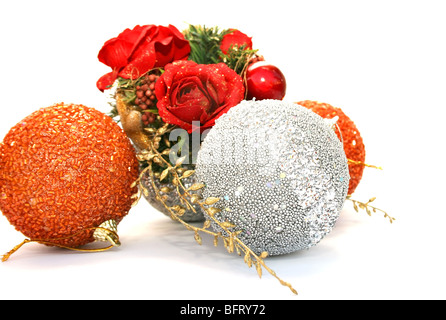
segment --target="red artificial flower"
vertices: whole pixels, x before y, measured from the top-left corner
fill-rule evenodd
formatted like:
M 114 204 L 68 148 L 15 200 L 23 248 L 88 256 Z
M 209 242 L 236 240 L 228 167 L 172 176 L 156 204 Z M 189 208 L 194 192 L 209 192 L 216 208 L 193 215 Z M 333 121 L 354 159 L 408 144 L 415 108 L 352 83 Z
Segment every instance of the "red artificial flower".
M 246 50 L 248 49 L 252 50 L 252 37 L 249 37 L 245 34 L 235 29 L 230 29 L 230 33 L 224 35 L 221 43 L 220 46 L 221 51 L 225 54 L 227 54 L 230 48 L 233 47 L 241 47 L 245 45 L 244 49 Z
M 149 25 L 141 26 L 137 25 L 132 29 L 126 29 L 117 37 L 109 40 L 105 42 L 98 55 L 98 59 L 105 64 L 113 69 L 113 71 L 102 76 L 97 82 L 97 86 L 99 90 L 103 91 L 111 86 L 118 76 L 127 79 L 136 79 L 152 69 L 159 67 L 163 67 L 167 64 L 174 61 L 187 59 L 190 52 L 190 47 L 189 43 L 178 29 L 171 25 L 167 27 L 161 26 Z
M 165 66 L 165 71 L 161 76 L 156 83 L 155 92 L 158 100 L 157 107 L 160 115 L 164 122 L 176 125 L 186 130 L 190 133 L 197 128 L 192 126 L 192 121 L 199 121 L 201 131 L 211 127 L 215 124 L 215 120 L 225 113 L 232 107 L 240 103 L 244 98 L 244 87 L 242 78 L 233 70 L 228 67 L 223 63 L 215 64 L 198 64 L 192 61 L 178 61 Z

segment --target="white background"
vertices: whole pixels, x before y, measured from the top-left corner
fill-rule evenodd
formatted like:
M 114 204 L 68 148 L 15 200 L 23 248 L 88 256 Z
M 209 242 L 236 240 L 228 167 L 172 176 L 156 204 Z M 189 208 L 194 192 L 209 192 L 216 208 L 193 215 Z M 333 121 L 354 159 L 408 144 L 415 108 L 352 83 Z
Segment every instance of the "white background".
M 79 1 L 74 2 L 58 1 L 2 1 L 0 5 L 0 138 L 14 125 L 35 110 L 61 101 L 79 103 L 109 112 L 105 97 L 95 86 L 96 80 L 110 69 L 97 60 L 97 54 L 105 41 L 138 24 L 174 25 L 182 31 L 188 23 L 239 29 L 253 37 L 254 45 L 267 60 L 281 68 L 288 81 L 287 101 L 298 101 L 308 99 L 326 102 L 341 108 L 356 124 L 365 142 L 368 163 L 382 166 L 384 171 L 366 168 L 361 183 L 353 197 L 362 201 L 376 195 L 375 204 L 397 219 L 392 225 L 379 214 L 370 217 L 364 212 L 356 213 L 348 201 L 333 231 L 315 247 L 309 250 L 267 259 L 266 263 L 283 279 L 291 283 L 300 293 L 296 296 L 265 272 L 262 280 L 234 254 L 228 254 L 222 246 L 214 248 L 210 239 L 205 238 L 202 247 L 194 241 L 193 234 L 156 211 L 142 199 L 118 227 L 122 246 L 102 253 L 80 253 L 34 244 L 25 245 L 5 263 L 0 263 L 0 299 L 373 299 L 445 299 L 445 195 L 444 128 L 446 101 L 446 23 L 444 1 L 229 1 L 218 2 L 200 1 Z M 0 215 L 0 253 L 7 252 L 25 238 Z

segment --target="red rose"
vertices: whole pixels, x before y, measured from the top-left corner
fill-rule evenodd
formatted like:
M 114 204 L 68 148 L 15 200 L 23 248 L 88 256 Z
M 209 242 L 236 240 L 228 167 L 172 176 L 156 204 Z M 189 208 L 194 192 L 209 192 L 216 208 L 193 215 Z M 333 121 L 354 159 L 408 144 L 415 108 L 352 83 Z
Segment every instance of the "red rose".
M 174 26 L 170 25 L 168 27 L 151 25 L 141 26 L 137 25 L 132 30 L 128 29 L 124 30 L 118 37 L 108 40 L 103 46 L 98 55 L 98 60 L 111 67 L 113 71 L 101 77 L 97 82 L 97 88 L 103 91 L 111 86 L 118 76 L 127 79 L 135 79 L 152 69 L 158 67 L 163 67 L 167 64 L 176 60 L 182 60 L 188 58 L 190 51 L 190 47 L 189 43 L 179 31 Z
M 225 54 L 227 54 L 229 49 L 233 46 L 241 47 L 245 44 L 245 49 L 252 49 L 252 37 L 249 37 L 245 34 L 235 29 L 230 29 L 230 33 L 224 35 L 222 40 L 220 46 L 221 51 Z
M 223 63 L 202 65 L 191 61 L 179 61 L 167 65 L 164 72 L 156 83 L 155 93 L 158 100 L 157 107 L 160 115 L 164 122 L 177 125 L 190 133 L 196 129 L 192 127 L 192 121 L 199 121 L 201 130 L 212 127 L 215 123 L 215 120 L 225 113 L 232 107 L 240 103 L 244 98 L 244 87 L 242 78 L 233 70 L 228 67 Z

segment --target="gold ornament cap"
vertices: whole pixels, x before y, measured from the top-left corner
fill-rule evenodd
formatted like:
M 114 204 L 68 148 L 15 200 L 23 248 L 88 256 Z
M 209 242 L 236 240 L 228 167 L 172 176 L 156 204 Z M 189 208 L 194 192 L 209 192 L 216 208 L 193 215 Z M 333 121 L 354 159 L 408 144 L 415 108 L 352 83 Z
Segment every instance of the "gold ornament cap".
M 115 220 L 111 219 L 104 222 L 98 227 L 96 229 L 93 235 L 93 236 L 96 241 L 106 241 L 110 242 L 113 246 L 120 246 L 121 244 L 119 240 L 119 237 L 117 233 L 117 224 Z

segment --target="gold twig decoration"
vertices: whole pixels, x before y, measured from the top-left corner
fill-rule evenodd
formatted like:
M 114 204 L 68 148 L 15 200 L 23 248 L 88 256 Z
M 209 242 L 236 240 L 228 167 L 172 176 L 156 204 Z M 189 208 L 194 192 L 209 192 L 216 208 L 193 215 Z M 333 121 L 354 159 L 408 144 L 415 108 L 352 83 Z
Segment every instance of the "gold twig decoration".
M 360 161 L 350 160 L 352 159 L 347 159 L 349 164 L 361 165 L 363 166 L 377 169 L 382 170 L 382 167 L 371 165 L 364 163 Z
M 366 202 L 365 203 L 351 198 L 351 195 L 348 195 L 346 199 L 351 201 L 356 212 L 359 212 L 359 208 L 365 210 L 368 215 L 371 216 L 373 211 L 375 213 L 378 211 L 384 213 L 384 218 L 388 218 L 391 224 L 396 219 L 392 217 L 386 212 L 383 210 L 370 205 L 375 199 L 376 201 L 376 197 L 373 197 Z
M 105 251 L 111 248 L 116 246 L 120 246 L 119 237 L 115 230 L 112 230 L 107 227 L 102 227 L 102 225 L 98 227 L 87 228 L 83 229 L 76 233 L 65 237 L 54 239 L 24 239 L 21 243 L 17 245 L 11 250 L 2 256 L 2 262 L 8 261 L 9 257 L 21 248 L 25 244 L 34 242 L 47 245 L 54 246 L 75 251 L 84 252 L 100 252 Z M 87 230 L 94 230 L 95 232 L 94 236 L 96 240 L 101 241 L 109 241 L 110 245 L 106 247 L 102 248 L 89 248 L 91 249 L 77 247 L 77 248 L 70 247 L 62 245 L 55 243 L 57 241 L 68 239 L 76 236 L 83 232 L 89 231 Z
M 197 243 L 201 245 L 202 241 L 200 233 L 208 234 L 214 237 L 214 246 L 218 245 L 219 239 L 222 239 L 225 247 L 229 253 L 236 252 L 239 256 L 243 255 L 245 263 L 250 267 L 255 266 L 257 273 L 261 278 L 263 268 L 279 281 L 283 285 L 287 287 L 295 294 L 298 292 L 288 283 L 278 277 L 276 273 L 265 264 L 264 259 L 268 256 L 268 252 L 263 252 L 259 255 L 256 254 L 237 237 L 242 231 L 229 231 L 236 226 L 229 221 L 221 222 L 215 218 L 215 214 L 222 210 L 213 206 L 220 198 L 210 197 L 203 199 L 199 194 L 189 192 L 203 189 L 205 185 L 201 183 L 195 183 L 187 189 L 182 182 L 182 180 L 194 174 L 195 170 L 185 170 L 181 166 L 186 157 L 179 158 L 174 166 L 162 156 L 167 156 L 171 150 L 168 148 L 159 153 L 158 148 L 163 135 L 170 130 L 168 123 L 158 129 L 153 129 L 148 133 L 152 133 L 151 142 L 148 150 L 144 150 L 137 155 L 140 161 L 147 162 L 148 166 L 141 171 L 138 181 L 134 185 L 138 184 L 144 195 L 149 195 L 149 190 L 143 185 L 142 178 L 147 172 L 150 176 L 151 184 L 156 195 L 156 199 L 162 203 L 169 212 L 172 219 L 182 224 L 190 231 L 194 232 L 194 238 Z M 196 227 L 182 220 L 181 217 L 187 210 L 191 210 L 196 213 L 192 204 L 198 204 L 201 209 L 206 212 L 210 219 L 205 221 L 202 227 Z M 168 206 L 165 201 L 168 196 L 159 192 L 167 193 L 172 192 L 176 192 L 180 198 L 180 203 L 173 206 Z M 169 176 L 175 188 L 171 189 L 167 187 L 158 188 L 155 182 L 156 177 L 161 181 L 165 180 Z M 211 221 L 218 225 L 227 236 L 222 234 L 222 231 L 217 233 L 210 230 Z M 155 174 L 153 168 L 154 163 L 164 168 L 160 175 Z
M 150 142 L 142 127 L 141 114 L 140 112 L 131 108 L 124 100 L 122 96 L 118 94 L 116 98 L 116 108 L 120 118 L 123 129 L 127 135 L 135 144 L 139 149 L 145 149 L 149 147 Z

